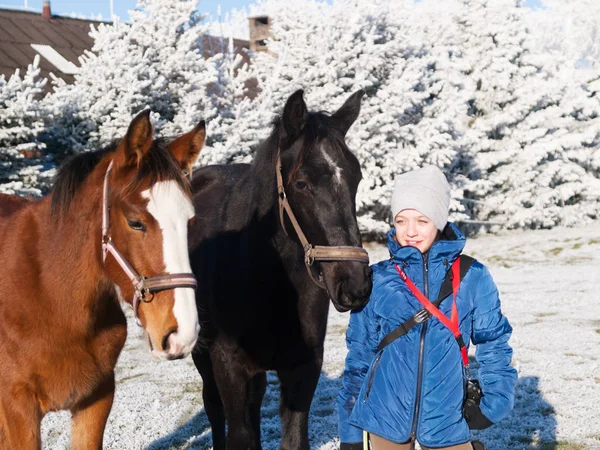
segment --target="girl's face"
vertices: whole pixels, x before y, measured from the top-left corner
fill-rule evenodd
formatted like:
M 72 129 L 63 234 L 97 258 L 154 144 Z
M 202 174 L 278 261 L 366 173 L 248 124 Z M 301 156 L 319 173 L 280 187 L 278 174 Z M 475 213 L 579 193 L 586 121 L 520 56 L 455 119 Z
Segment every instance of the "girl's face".
M 418 211 L 413 209 L 406 209 L 397 214 L 394 221 L 396 241 L 402 246 L 412 246 L 418 248 L 423 253 L 429 250 L 436 238 L 438 231 L 435 225 L 429 218 Z

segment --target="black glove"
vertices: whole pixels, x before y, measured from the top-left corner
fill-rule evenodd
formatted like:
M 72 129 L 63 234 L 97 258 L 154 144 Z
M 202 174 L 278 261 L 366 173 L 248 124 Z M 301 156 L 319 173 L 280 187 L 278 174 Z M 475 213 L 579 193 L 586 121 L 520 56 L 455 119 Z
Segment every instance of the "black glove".
M 340 450 L 363 450 L 363 443 L 341 443 L 340 446 Z
M 485 429 L 489 427 L 494 424 L 482 413 L 478 404 L 472 399 L 468 398 L 465 402 L 463 406 L 463 415 L 468 424 L 469 428 L 477 430 Z
M 481 412 L 480 406 L 480 402 L 483 395 L 481 388 L 477 380 L 467 380 L 467 397 L 463 405 L 463 415 L 470 429 L 478 430 L 487 428 L 494 424 Z

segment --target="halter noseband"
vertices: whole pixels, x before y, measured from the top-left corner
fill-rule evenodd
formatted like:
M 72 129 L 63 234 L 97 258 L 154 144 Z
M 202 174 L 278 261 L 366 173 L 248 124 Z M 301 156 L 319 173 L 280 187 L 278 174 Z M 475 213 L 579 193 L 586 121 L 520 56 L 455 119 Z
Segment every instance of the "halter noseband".
M 134 294 L 132 303 L 135 320 L 138 326 L 142 326 L 138 314 L 138 309 L 140 302 L 150 303 L 154 298 L 154 294 L 161 291 L 178 288 L 180 287 L 197 289 L 197 281 L 193 274 L 189 273 L 167 274 L 149 277 L 146 277 L 138 273 L 124 256 L 119 252 L 112 242 L 110 235 L 109 198 L 109 176 L 113 166 L 113 161 L 111 161 L 108 167 L 104 178 L 103 195 L 102 228 L 102 239 L 103 263 L 105 263 L 107 255 L 110 252 L 133 284 L 134 290 Z
M 284 222 L 284 212 L 287 213 L 289 219 L 300 241 L 304 251 L 304 261 L 309 275 L 313 282 L 321 288 L 327 290 L 322 273 L 319 273 L 316 277 L 312 270 L 313 262 L 327 261 L 325 262 L 342 261 L 356 261 L 369 264 L 369 257 L 367 252 L 363 247 L 343 246 L 323 246 L 313 245 L 308 241 L 299 224 L 288 201 L 283 182 L 280 152 L 278 147 L 277 154 L 276 172 L 277 180 L 277 189 L 280 220 L 283 231 L 287 234 Z

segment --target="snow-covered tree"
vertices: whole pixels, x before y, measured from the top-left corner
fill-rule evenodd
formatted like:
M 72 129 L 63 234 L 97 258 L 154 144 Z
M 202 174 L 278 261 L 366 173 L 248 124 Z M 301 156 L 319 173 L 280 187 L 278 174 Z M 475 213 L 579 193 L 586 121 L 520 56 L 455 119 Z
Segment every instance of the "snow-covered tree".
M 468 94 L 468 127 L 455 143 L 465 152 L 465 160 L 471 160 L 465 173 L 472 181 L 464 186 L 473 203 L 470 209 L 476 219 L 497 221 L 511 227 L 549 227 L 561 224 L 572 224 L 598 217 L 600 209 L 590 195 L 598 186 L 595 167 L 591 160 L 600 138 L 597 118 L 600 104 L 580 83 L 573 83 L 574 69 L 557 55 L 540 54 L 531 50 L 531 38 L 524 19 L 526 12 L 516 0 L 463 0 L 446 2 L 448 15 L 457 26 L 459 49 L 455 63 L 463 68 L 461 72 Z M 449 46 L 441 42 L 442 49 Z
M 364 231 L 379 233 L 385 230 L 388 212 L 384 192 L 389 193 L 389 183 L 398 169 L 395 165 L 397 136 L 400 127 L 397 116 L 412 108 L 425 94 L 415 89 L 424 73 L 425 65 L 397 76 L 406 65 L 405 61 L 411 57 L 419 58 L 422 49 L 418 39 L 411 39 L 404 33 L 405 27 L 399 25 L 413 7 L 412 1 L 400 2 L 367 2 L 359 0 L 335 1 L 331 4 L 312 0 L 303 0 L 292 3 L 273 0 L 259 2 L 256 9 L 270 17 L 272 24 L 271 32 L 274 37 L 268 41 L 269 52 L 254 55 L 251 71 L 258 82 L 260 93 L 254 110 L 248 112 L 246 122 L 266 127 L 291 93 L 300 88 L 305 90 L 307 103 L 311 109 L 335 111 L 355 90 L 365 89 L 367 93 L 359 119 L 348 135 L 348 142 L 362 163 L 365 174 L 358 200 L 359 220 Z M 403 94 L 405 98 L 398 104 L 389 104 L 383 91 L 389 83 L 404 87 Z M 391 5 L 401 2 L 407 9 L 398 16 L 392 13 Z
M 213 110 L 217 112 L 209 124 L 206 148 L 202 153 L 199 161 L 200 165 L 215 163 L 225 163 L 247 161 L 251 152 L 251 148 L 265 137 L 267 127 L 259 111 L 260 106 L 258 100 L 251 98 L 250 88 L 256 84 L 253 73 L 245 62 L 243 56 L 235 50 L 232 36 L 226 37 L 222 35 L 217 39 L 213 37 L 213 41 L 222 43 L 209 60 L 216 70 L 216 82 L 209 86 L 209 97 Z
M 55 125 L 52 131 L 58 147 L 73 150 L 105 143 L 121 135 L 136 112 L 148 107 L 154 112 L 155 125 L 166 135 L 175 134 L 192 127 L 200 118 L 209 119 L 217 114 L 207 98 L 209 86 L 216 82 L 216 69 L 202 55 L 203 36 L 207 28 L 197 10 L 197 0 L 139 0 L 137 10 L 131 12 L 131 23 L 102 24 L 90 31 L 94 41 L 94 47 L 81 58 L 81 67 L 72 86 L 58 81 L 55 93 L 47 99 L 55 117 Z
M 359 223 L 367 238 L 382 235 L 389 227 L 389 197 L 397 174 L 429 163 L 444 169 L 452 187 L 451 218 L 500 223 L 508 227 L 547 227 L 576 224 L 600 217 L 598 197 L 600 168 L 600 81 L 581 77 L 568 57 L 555 52 L 540 52 L 528 26 L 530 14 L 517 0 L 338 0 L 328 1 L 306 0 L 262 0 L 250 7 L 250 15 L 267 14 L 272 24 L 269 51 L 252 54 L 249 67 L 233 50 L 230 27 L 221 26 L 222 34 L 202 56 L 201 39 L 207 28 L 195 11 L 195 1 L 143 0 L 131 24 L 102 25 L 92 32 L 95 48 L 85 56 L 74 86 L 59 85 L 45 103 L 53 110 L 55 122 L 50 134 L 61 147 L 75 150 L 103 143 L 122 134 L 133 113 L 150 106 L 164 135 L 189 129 L 201 117 L 209 121 L 207 147 L 202 153 L 201 163 L 225 163 L 249 160 L 254 145 L 269 133 L 271 122 L 293 90 L 303 88 L 310 109 L 335 111 L 355 90 L 366 89 L 360 116 L 348 134 L 347 141 L 361 162 L 364 176 L 357 200 Z M 248 98 L 249 80 L 258 84 L 254 97 Z
M 542 6 L 529 13 L 527 19 L 534 38 L 534 46 L 544 52 L 557 53 L 563 56 L 568 62 L 584 72 L 583 76 L 589 76 L 584 73 L 598 74 L 600 67 L 600 3 L 594 0 L 542 0 Z
M 7 81 L 4 76 L 0 76 L 0 192 L 9 193 L 29 193 L 35 195 L 41 193 L 39 187 L 45 188 L 46 176 L 38 177 L 37 172 L 44 167 L 45 159 L 43 154 L 45 149 L 44 144 L 39 141 L 39 136 L 44 129 L 44 113 L 40 103 L 46 82 L 45 78 L 40 78 L 39 58 L 38 55 L 30 65 L 22 78 L 18 69 Z

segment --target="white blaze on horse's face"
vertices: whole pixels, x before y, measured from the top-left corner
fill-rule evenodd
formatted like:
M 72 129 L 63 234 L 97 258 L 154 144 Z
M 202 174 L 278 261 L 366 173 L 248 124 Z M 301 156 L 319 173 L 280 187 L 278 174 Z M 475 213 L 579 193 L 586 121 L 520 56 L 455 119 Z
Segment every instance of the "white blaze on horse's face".
M 162 181 L 153 185 L 151 189 L 142 192 L 142 197 L 149 200 L 147 207 L 149 213 L 156 219 L 163 234 L 163 251 L 166 273 L 192 273 L 189 259 L 187 238 L 188 230 L 188 222 L 194 215 L 194 208 L 191 202 L 175 181 Z M 189 288 L 174 288 L 175 299 L 173 312 L 178 324 L 177 332 L 169 335 L 169 353 L 186 355 L 190 353 L 196 342 L 200 328 L 196 306 L 194 289 Z
M 321 147 L 321 151 L 323 155 L 325 160 L 330 167 L 334 175 L 334 178 L 336 185 L 340 185 L 342 181 L 342 170 L 324 149 L 322 145 Z

